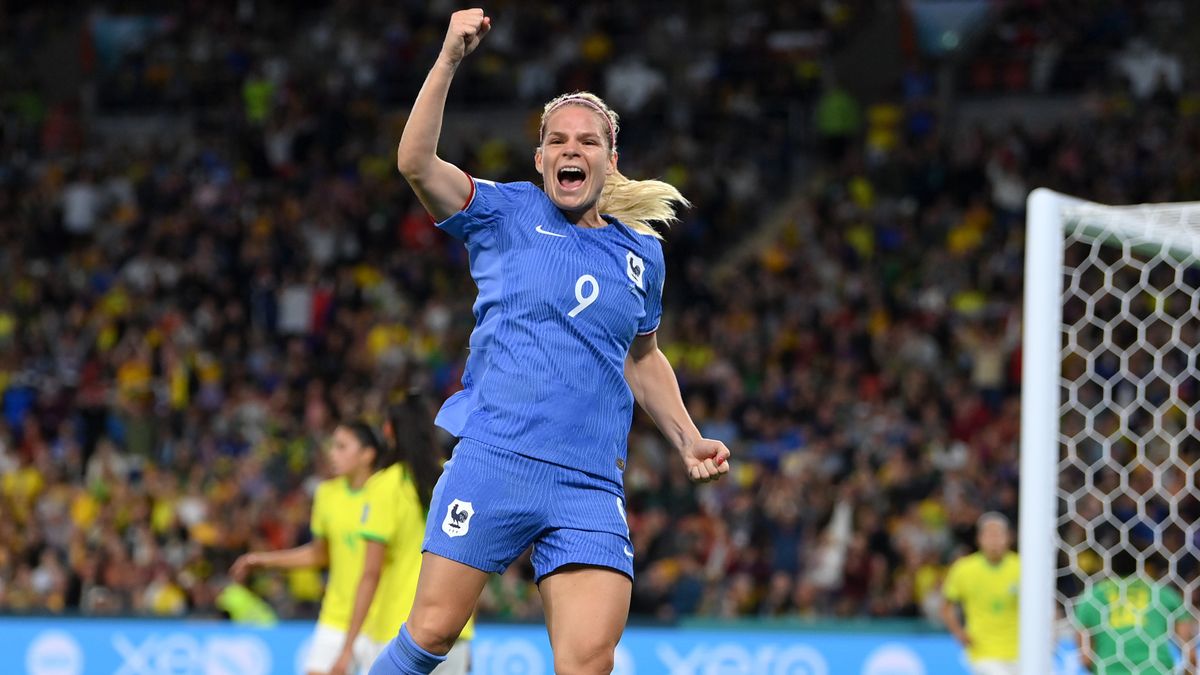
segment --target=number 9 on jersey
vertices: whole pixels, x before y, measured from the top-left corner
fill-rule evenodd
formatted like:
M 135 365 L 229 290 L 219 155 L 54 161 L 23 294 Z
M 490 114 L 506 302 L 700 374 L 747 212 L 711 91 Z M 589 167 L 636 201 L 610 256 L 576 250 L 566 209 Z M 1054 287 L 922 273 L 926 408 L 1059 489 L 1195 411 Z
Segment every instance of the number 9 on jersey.
M 595 302 L 599 295 L 599 284 L 595 277 L 589 274 L 584 274 L 578 278 L 575 284 L 575 296 L 578 303 L 568 314 L 569 317 L 574 318 L 581 312 Z

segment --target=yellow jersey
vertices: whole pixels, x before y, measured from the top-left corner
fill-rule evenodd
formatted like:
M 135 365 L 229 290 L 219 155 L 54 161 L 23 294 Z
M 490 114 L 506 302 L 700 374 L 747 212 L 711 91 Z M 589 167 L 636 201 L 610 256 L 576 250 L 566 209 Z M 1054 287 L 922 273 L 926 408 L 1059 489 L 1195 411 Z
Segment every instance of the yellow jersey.
M 967 654 L 970 661 L 989 660 L 1016 661 L 1018 657 L 1019 611 L 1018 603 L 1020 567 L 1018 554 L 1010 552 L 996 565 L 991 564 L 981 552 L 966 556 L 953 563 L 949 571 L 943 589 L 945 599 L 962 605 L 966 623 L 965 630 L 971 641 Z
M 373 475 L 366 485 L 367 501 L 360 533 L 363 538 L 386 545 L 385 560 L 378 587 L 362 632 L 373 641 L 385 643 L 395 637 L 409 614 L 415 595 L 422 557 L 422 548 L 425 525 L 425 511 L 421 504 L 412 478 L 402 465 L 395 464 Z M 473 635 L 473 620 L 464 629 L 459 639 L 470 639 Z
M 328 550 L 328 575 L 318 623 L 342 631 L 348 629 L 364 561 L 365 546 L 358 534 L 365 511 L 366 497 L 365 487 L 354 491 L 345 477 L 338 477 L 321 482 L 315 492 L 310 524 L 313 536 L 325 540 Z

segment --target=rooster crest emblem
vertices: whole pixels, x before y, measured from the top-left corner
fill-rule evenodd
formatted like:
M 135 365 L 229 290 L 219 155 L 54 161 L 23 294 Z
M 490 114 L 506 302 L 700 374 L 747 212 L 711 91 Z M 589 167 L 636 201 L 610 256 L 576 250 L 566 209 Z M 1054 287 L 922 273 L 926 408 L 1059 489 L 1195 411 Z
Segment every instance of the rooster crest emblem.
M 447 512 L 442 524 L 442 529 L 449 537 L 456 537 L 465 535 L 469 532 L 470 520 L 474 513 L 473 504 L 456 499 L 447 507 Z
M 643 260 L 631 251 L 627 251 L 627 267 L 626 272 L 629 279 L 638 289 L 644 290 L 643 274 L 645 269 L 645 264 Z

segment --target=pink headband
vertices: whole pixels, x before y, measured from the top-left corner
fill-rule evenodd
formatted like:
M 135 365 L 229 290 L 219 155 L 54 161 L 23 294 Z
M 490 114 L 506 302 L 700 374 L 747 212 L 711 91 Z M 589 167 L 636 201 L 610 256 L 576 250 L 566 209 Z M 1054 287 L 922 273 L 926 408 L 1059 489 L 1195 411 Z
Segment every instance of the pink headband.
M 568 104 L 582 104 L 587 106 L 598 112 L 605 122 L 609 132 L 610 140 L 610 148 L 615 150 L 616 146 L 616 133 L 611 121 L 606 111 L 599 105 L 593 101 L 583 96 L 569 96 L 562 99 L 543 113 L 541 126 L 539 130 L 539 139 L 544 133 L 544 123 L 551 113 Z

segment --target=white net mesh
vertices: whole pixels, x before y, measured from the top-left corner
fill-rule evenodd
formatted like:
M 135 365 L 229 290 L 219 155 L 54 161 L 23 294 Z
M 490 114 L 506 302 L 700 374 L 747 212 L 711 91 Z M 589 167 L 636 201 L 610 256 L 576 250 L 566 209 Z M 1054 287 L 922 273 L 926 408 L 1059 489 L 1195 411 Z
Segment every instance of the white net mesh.
M 1159 624 L 1160 617 L 1172 621 L 1172 591 L 1182 596 L 1186 610 L 1193 610 L 1200 582 L 1197 550 L 1200 545 L 1200 375 L 1197 360 L 1200 349 L 1200 203 L 1129 207 L 1081 207 L 1068 212 L 1064 269 L 1058 525 L 1059 544 L 1057 586 L 1059 605 L 1075 628 L 1091 635 L 1096 646 L 1111 639 L 1114 645 L 1099 672 L 1161 672 L 1139 661 L 1168 646 L 1172 634 Z M 1131 563 L 1152 593 L 1111 583 Z

